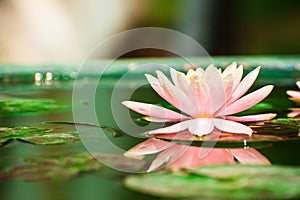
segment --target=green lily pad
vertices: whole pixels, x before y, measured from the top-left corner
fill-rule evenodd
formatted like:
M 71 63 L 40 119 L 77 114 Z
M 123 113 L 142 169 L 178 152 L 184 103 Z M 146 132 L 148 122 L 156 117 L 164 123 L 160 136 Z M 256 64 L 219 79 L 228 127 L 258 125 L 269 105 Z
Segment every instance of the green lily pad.
M 36 156 L 32 158 L 23 159 L 25 164 L 17 166 L 12 166 L 5 169 L 4 171 L 0 172 L 0 181 L 16 180 L 37 181 L 66 181 L 84 172 L 93 172 L 108 169 L 104 163 L 110 163 L 110 167 L 115 167 L 129 170 L 139 170 L 145 167 L 146 162 L 142 160 L 127 158 L 122 155 L 116 154 L 106 154 L 98 153 L 92 155 L 88 153 L 74 153 L 72 154 L 62 155 L 40 156 Z M 119 174 L 122 176 L 125 174 Z
M 50 111 L 66 109 L 68 107 L 64 105 L 58 105 L 55 100 L 49 99 L 29 99 L 9 98 L 2 98 L 4 97 L 0 98 L 0 115 L 10 115 L 24 113 L 42 112 L 46 111 Z
M 62 155 L 47 157 L 43 157 L 25 160 L 25 165 L 10 167 L 0 174 L 0 181 L 10 180 L 14 180 L 39 181 L 60 181 L 69 179 L 74 177 L 83 172 L 88 172 L 98 170 L 103 168 L 103 165 L 89 154 L 87 153 L 80 153 L 76 154 Z
M 72 131 L 64 132 L 57 132 L 57 130 L 48 128 L 28 127 L 0 127 L 0 146 L 4 146 L 9 143 L 15 140 L 26 142 L 34 144 L 39 144 L 43 145 L 52 144 L 56 144 L 73 143 L 80 140 L 76 132 Z
M 84 132 L 91 131 L 93 132 L 94 131 L 97 129 L 102 129 L 104 133 L 109 133 L 111 136 L 116 137 L 122 136 L 124 134 L 121 131 L 111 128 L 107 126 L 101 125 L 101 126 L 93 124 L 85 123 L 78 123 L 66 121 L 46 121 L 45 124 L 68 125 L 73 125 L 79 127 L 84 127 Z
M 226 165 L 224 166 L 202 167 L 194 169 L 187 169 L 180 173 L 169 173 L 155 172 L 143 175 L 132 175 L 125 178 L 124 183 L 126 187 L 132 190 L 155 196 L 171 198 L 212 199 L 296 199 L 300 198 L 300 169 L 298 168 L 281 166 L 256 166 L 234 165 Z
M 255 131 L 251 136 L 244 134 L 235 134 L 231 133 L 223 132 L 217 137 L 210 134 L 209 135 L 200 137 L 196 136 L 192 136 L 185 131 L 180 132 L 175 134 L 156 134 L 155 137 L 162 140 L 175 142 L 179 144 L 183 144 L 195 146 L 209 147 L 213 146 L 216 148 L 241 148 L 248 147 L 259 148 L 271 145 L 275 142 L 280 142 L 288 140 L 300 140 L 299 133 L 299 119 L 283 118 L 270 121 L 261 122 L 257 123 L 251 123 L 247 124 Z
M 84 135 L 87 134 L 89 139 L 91 136 L 95 136 L 95 138 L 100 139 L 103 137 L 117 137 L 122 135 L 121 132 L 106 126 L 97 126 L 89 124 L 81 124 L 70 122 L 47 122 L 45 123 L 38 126 L 40 127 L 26 127 L 22 126 L 18 127 L 0 127 L 0 147 L 6 145 L 15 140 L 28 143 L 42 145 L 60 144 L 73 143 L 81 140 L 79 139 L 84 139 Z M 74 125 L 80 127 L 81 135 L 82 138 L 80 138 L 76 129 Z M 99 129 L 103 130 L 99 133 Z

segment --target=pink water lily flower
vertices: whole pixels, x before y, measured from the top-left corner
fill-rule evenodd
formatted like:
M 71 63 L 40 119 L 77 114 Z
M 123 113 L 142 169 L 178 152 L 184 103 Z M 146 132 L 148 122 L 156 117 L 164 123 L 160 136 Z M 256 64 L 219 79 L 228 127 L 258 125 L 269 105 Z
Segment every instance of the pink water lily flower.
M 298 116 L 299 114 L 300 116 L 300 108 L 291 108 L 290 110 L 292 111 L 288 113 L 287 116 L 293 118 Z
M 300 103 L 300 91 L 298 91 L 288 90 L 287 93 L 291 98 L 289 98 L 297 103 Z M 300 90 L 300 81 L 297 81 L 296 84 Z
M 252 115 L 236 117 L 232 115 L 245 110 L 257 104 L 270 94 L 274 85 L 267 85 L 249 94 L 243 96 L 253 84 L 259 74 L 260 66 L 253 70 L 242 79 L 243 69 L 242 65 L 237 67 L 237 63 L 234 62 L 226 68 L 223 72 L 212 65 L 208 66 L 205 70 L 198 68 L 195 70 L 191 69 L 185 74 L 174 69 L 170 68 L 172 83 L 161 71 L 157 71 L 157 78 L 148 74 L 145 75 L 152 88 L 164 99 L 183 113 L 176 112 L 172 110 L 151 104 L 131 101 L 127 101 L 121 102 L 127 107 L 145 116 L 145 120 L 156 122 L 175 122 L 171 126 L 149 131 L 148 134 L 152 134 L 173 133 L 188 130 L 192 135 L 201 136 L 211 133 L 215 129 L 226 132 L 251 135 L 253 131 L 251 128 L 239 122 L 253 122 L 272 119 L 277 115 L 273 113 Z
M 143 142 L 137 145 L 125 153 L 125 157 L 138 158 L 142 158 L 146 155 L 152 154 L 159 153 L 157 157 L 153 161 L 148 169 L 148 172 L 156 170 L 162 167 L 166 167 L 166 169 L 173 171 L 177 171 L 183 168 L 193 168 L 201 166 L 213 165 L 234 164 L 238 162 L 241 164 L 260 165 L 269 165 L 271 164 L 269 160 L 254 148 L 234 148 L 230 149 L 224 148 L 205 148 L 193 146 L 181 145 L 172 142 L 168 142 L 164 141 L 152 137 Z
M 291 98 L 289 99 L 291 100 L 299 104 L 300 104 L 300 91 L 296 91 L 288 90 L 287 93 Z M 292 108 L 290 114 L 289 112 L 288 117 L 295 117 L 299 115 L 300 115 L 300 108 Z M 300 81 L 297 81 L 296 83 L 299 89 L 300 89 Z

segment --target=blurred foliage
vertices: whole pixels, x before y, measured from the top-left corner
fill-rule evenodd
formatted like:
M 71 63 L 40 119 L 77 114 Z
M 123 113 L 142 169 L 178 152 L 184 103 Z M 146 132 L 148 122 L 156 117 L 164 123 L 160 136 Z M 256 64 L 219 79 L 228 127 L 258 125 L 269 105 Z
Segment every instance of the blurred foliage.
M 6 145 L 15 140 L 29 143 L 39 145 L 46 145 L 61 144 L 74 143 L 81 140 L 75 126 L 76 125 L 83 137 L 82 139 L 98 139 L 110 137 L 117 137 L 122 135 L 121 133 L 111 128 L 104 126 L 99 126 L 88 124 L 77 124 L 70 122 L 47 122 L 46 124 L 40 125 L 42 127 L 28 127 L 24 126 L 14 127 L 0 127 L 0 147 Z M 87 135 L 87 138 L 84 138 L 84 135 Z
M 52 129 L 45 128 L 29 127 L 12 127 L 14 128 L 6 127 L 0 127 L 0 146 L 4 146 L 13 141 L 16 140 L 29 143 L 36 144 L 46 145 L 53 144 L 57 144 L 72 143 L 80 140 L 80 139 L 76 132 L 71 131 L 67 132 L 57 132 Z
M 300 181 L 300 169 L 298 168 L 279 166 L 261 166 L 230 165 L 226 166 L 201 167 L 194 169 L 187 169 L 177 173 L 169 173 L 155 172 L 144 175 L 136 175 L 128 176 L 124 182 L 125 186 L 132 190 L 155 196 L 171 198 L 208 199 L 295 199 L 300 198 L 300 191 L 299 187 Z
M 7 98 L 4 97 L 0 98 L 0 115 L 7 115 L 18 114 L 27 113 L 40 112 L 49 111 L 60 110 L 68 108 L 68 106 L 62 105 L 58 105 L 55 100 L 49 99 L 29 99 L 11 98 Z
M 0 181 L 8 180 L 12 180 L 19 179 L 17 180 L 36 181 L 60 181 L 69 179 L 76 176 L 80 173 L 85 172 L 97 170 L 101 169 L 103 166 L 100 162 L 93 158 L 90 154 L 86 153 L 79 153 L 77 154 L 61 155 L 41 157 L 37 157 L 32 159 L 25 160 L 25 165 L 16 166 L 8 168 L 5 172 L 0 173 Z

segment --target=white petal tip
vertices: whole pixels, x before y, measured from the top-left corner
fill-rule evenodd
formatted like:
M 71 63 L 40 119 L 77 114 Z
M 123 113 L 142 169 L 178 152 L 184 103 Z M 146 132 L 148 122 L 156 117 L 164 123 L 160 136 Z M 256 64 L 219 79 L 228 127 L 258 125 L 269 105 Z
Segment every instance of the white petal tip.
M 145 172 L 149 173 L 154 171 L 155 169 L 150 166 L 148 170 Z
M 246 133 L 247 135 L 252 136 L 253 131 L 251 132 Z
M 272 119 L 276 117 L 278 115 L 275 113 L 271 113 L 270 115 L 270 119 Z
M 254 131 L 249 127 L 248 126 L 249 130 L 244 130 L 246 131 L 241 133 L 244 134 L 245 134 L 249 136 L 253 136 L 252 135 Z
M 127 107 L 128 107 L 129 103 L 129 101 L 123 101 L 122 104 Z
M 173 72 L 171 71 L 176 72 L 178 71 L 174 69 L 175 68 L 170 67 L 170 72 Z
M 260 70 L 261 68 L 261 66 L 259 66 L 255 69 Z
M 129 151 L 128 151 L 123 154 L 125 157 L 139 160 L 141 160 L 145 157 L 142 155 L 136 154 Z
M 150 77 L 152 77 L 152 75 L 148 74 L 144 74 L 147 79 Z
M 144 132 L 146 133 L 144 134 L 149 136 L 157 134 L 157 132 L 158 131 L 154 130 L 152 131 Z
M 227 66 L 230 67 L 232 66 L 235 70 L 237 66 L 237 62 L 235 61 L 234 61 L 229 65 Z
M 273 90 L 274 86 L 275 85 L 267 85 L 259 89 L 263 89 L 265 93 L 269 93 Z

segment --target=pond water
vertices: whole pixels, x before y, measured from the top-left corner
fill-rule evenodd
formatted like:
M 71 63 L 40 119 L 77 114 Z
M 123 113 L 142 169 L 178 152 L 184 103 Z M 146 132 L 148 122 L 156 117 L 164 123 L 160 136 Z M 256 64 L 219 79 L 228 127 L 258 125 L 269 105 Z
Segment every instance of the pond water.
M 36 127 L 60 133 L 70 135 L 61 135 L 62 139 L 56 139 L 53 144 L 43 144 L 44 140 L 20 137 L 17 139 L 12 137 L 9 141 L 3 142 L 0 151 L 1 158 L 0 163 L 0 183 L 1 199 L 127 199 L 158 199 L 156 197 L 132 191 L 124 187 L 123 180 L 127 173 L 117 171 L 96 163 L 88 164 L 80 160 L 64 161 L 70 155 L 76 155 L 88 152 L 80 140 L 64 140 L 64 137 L 72 137 L 76 130 L 74 125 L 65 122 L 73 122 L 72 103 L 73 80 L 66 80 L 62 74 L 67 74 L 71 76 L 72 70 L 65 72 L 58 72 L 50 68 L 57 79 L 52 79 L 47 82 L 43 79 L 37 82 L 35 74 L 41 72 L 36 69 L 29 70 L 25 75 L 21 73 L 17 74 L 2 73 L 2 81 L 0 91 L 0 102 L 2 102 L 0 110 L 0 127 Z M 134 92 L 130 99 L 140 101 L 154 103 L 163 103 L 162 99 L 153 92 L 146 82 L 141 73 L 125 80 L 117 89 L 115 87 L 118 76 L 106 76 L 99 81 L 91 76 L 81 77 L 77 84 L 87 89 L 92 85 L 97 84 L 97 89 L 95 94 L 96 112 L 100 124 L 118 130 L 120 124 L 126 124 L 130 119 L 119 117 L 120 122 L 116 122 L 111 110 L 112 106 L 121 113 L 129 111 L 121 105 L 121 101 L 126 100 L 128 94 Z M 281 71 L 276 68 L 262 68 L 261 75 L 251 90 L 266 84 L 276 84 L 275 89 L 267 99 L 256 109 L 248 112 L 276 112 L 279 118 L 287 119 L 289 108 L 298 106 L 289 100 L 285 90 L 297 89 L 295 83 L 300 73 L 288 67 L 297 65 L 295 63 L 288 63 L 286 69 L 281 67 Z M 294 132 L 293 139 L 270 142 L 266 145 L 261 145 L 260 152 L 264 155 L 275 165 L 300 166 L 300 160 L 298 156 L 300 152 L 300 141 Z M 110 139 L 124 149 L 132 147 L 144 139 L 123 135 L 122 136 Z M 73 103 L 73 109 L 83 109 L 90 103 L 86 98 L 82 93 L 82 100 Z M 276 128 L 273 133 L 284 135 L 287 131 L 286 127 Z M 116 99 L 111 105 L 111 97 L 113 90 L 117 91 L 115 95 Z M 139 83 L 144 86 L 133 92 L 133 88 Z M 140 118 L 136 113 L 130 113 L 133 119 Z M 86 125 L 88 131 L 93 131 L 94 127 Z M 42 73 L 45 77 L 46 71 L 42 67 Z M 255 59 L 250 65 L 255 65 Z M 44 122 L 61 122 L 59 123 L 46 123 Z M 37 101 L 30 104 L 30 100 Z M 15 173 L 6 173 L 10 170 Z M 285 63 L 283 58 L 280 63 Z M 52 169 L 53 173 L 47 174 Z M 20 169 L 25 166 L 26 170 Z M 277 62 L 272 61 L 270 65 Z M 8 102 L 15 102 L 13 105 Z

